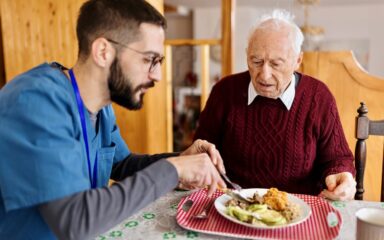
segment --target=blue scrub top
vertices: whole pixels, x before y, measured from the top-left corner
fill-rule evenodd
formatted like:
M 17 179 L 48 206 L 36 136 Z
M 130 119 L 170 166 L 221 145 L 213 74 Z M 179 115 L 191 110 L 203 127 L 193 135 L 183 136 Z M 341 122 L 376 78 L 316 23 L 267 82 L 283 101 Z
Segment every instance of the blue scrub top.
M 37 209 L 38 204 L 61 198 L 91 188 L 89 177 L 86 154 L 80 119 L 73 89 L 71 83 L 57 66 L 44 63 L 17 77 L 0 90 L 0 239 L 54 239 L 54 236 L 41 217 Z M 98 158 L 98 187 L 107 186 L 113 164 L 122 160 L 131 153 L 122 138 L 116 125 L 112 106 L 108 105 L 99 112 L 96 130 L 92 126 L 86 110 L 87 131 L 90 150 L 91 170 L 95 161 L 96 153 Z

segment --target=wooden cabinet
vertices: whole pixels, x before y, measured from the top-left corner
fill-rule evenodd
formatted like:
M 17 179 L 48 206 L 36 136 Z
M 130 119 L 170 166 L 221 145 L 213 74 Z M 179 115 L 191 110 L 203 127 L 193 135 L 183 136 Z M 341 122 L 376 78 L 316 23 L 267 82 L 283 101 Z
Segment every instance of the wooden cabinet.
M 67 0 L 63 1 L 47 0 L 11 0 L 1 0 L 1 4 L 0 9 L 5 72 L 6 81 L 10 80 L 18 74 L 23 72 L 43 62 L 57 61 L 67 66 L 72 66 L 75 62 L 77 55 L 78 49 L 75 31 L 76 22 L 78 10 L 84 0 Z

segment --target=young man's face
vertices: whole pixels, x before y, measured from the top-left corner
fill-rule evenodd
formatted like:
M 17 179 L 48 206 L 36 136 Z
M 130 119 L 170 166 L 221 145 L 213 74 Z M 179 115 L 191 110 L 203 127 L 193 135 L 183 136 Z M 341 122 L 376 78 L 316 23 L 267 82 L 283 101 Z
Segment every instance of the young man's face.
M 160 60 L 162 59 L 164 50 L 164 31 L 162 27 L 155 25 L 146 23 L 142 23 L 139 28 L 139 32 L 140 38 L 135 42 L 129 44 L 121 49 L 110 68 L 110 74 L 108 80 L 110 93 L 112 101 L 122 106 L 132 110 L 141 109 L 143 102 L 143 96 L 147 90 L 155 85 L 155 82 L 159 81 L 161 77 L 161 71 Z

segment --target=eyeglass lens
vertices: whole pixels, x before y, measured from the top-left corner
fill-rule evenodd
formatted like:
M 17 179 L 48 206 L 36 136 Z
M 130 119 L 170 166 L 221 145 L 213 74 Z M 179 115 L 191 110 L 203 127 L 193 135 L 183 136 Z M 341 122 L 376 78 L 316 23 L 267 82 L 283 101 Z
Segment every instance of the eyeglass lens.
M 164 55 L 163 57 L 157 56 L 155 57 L 153 57 L 151 63 L 149 70 L 150 74 L 151 73 L 156 69 L 157 65 L 161 65 L 164 59 Z

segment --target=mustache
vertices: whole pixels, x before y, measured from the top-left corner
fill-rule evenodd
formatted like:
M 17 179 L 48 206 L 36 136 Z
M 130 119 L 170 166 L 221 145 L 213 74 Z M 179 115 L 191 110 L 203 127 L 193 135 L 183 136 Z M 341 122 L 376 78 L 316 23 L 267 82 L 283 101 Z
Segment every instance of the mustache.
M 147 89 L 155 86 L 155 82 L 154 81 L 150 81 L 150 82 L 143 84 L 139 85 L 135 88 L 135 92 L 136 92 L 143 88 L 147 88 Z

